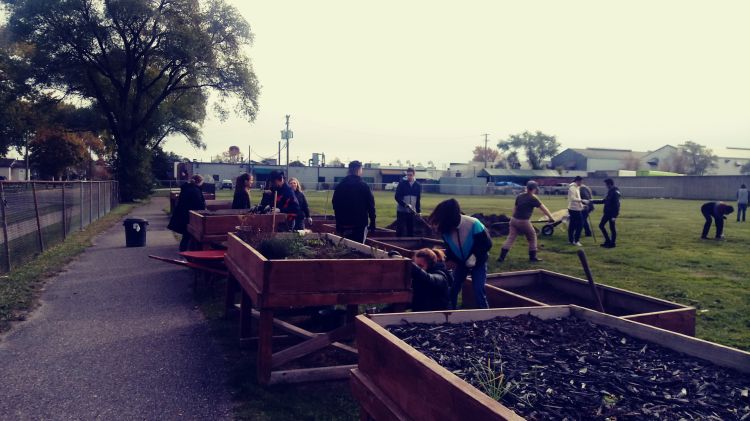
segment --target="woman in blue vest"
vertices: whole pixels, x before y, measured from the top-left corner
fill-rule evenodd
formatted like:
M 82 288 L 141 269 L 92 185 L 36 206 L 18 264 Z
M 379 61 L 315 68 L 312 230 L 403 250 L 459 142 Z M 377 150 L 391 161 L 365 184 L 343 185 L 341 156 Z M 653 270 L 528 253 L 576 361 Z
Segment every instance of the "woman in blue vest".
M 462 214 L 459 203 L 453 198 L 439 203 L 429 218 L 429 222 L 441 235 L 446 247 L 446 256 L 447 260 L 455 263 L 454 278 L 450 293 L 450 304 L 453 309 L 457 308 L 457 298 L 469 273 L 471 274 L 476 303 L 478 308 L 488 308 L 485 292 L 485 287 L 487 271 L 487 262 L 492 243 L 489 233 L 479 220 Z

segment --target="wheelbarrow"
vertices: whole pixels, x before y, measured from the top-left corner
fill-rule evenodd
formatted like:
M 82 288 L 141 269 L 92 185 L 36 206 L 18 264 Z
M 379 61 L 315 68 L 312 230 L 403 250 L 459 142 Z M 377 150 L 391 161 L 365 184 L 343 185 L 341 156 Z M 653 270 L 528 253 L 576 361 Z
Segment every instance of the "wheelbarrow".
M 179 252 L 180 256 L 184 257 L 186 260 L 175 259 L 152 255 L 148 255 L 149 258 L 193 269 L 195 274 L 193 286 L 194 292 L 197 292 L 198 277 L 202 277 L 209 287 L 213 285 L 214 277 L 228 277 L 228 272 L 224 264 L 224 260 L 225 250 L 207 250 L 205 251 L 193 251 Z

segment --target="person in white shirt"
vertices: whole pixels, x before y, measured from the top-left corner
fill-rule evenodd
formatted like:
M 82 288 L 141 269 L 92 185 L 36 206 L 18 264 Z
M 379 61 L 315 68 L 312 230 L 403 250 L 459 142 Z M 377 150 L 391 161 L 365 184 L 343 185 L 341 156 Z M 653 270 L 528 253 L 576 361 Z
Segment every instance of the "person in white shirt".
M 580 187 L 582 183 L 582 177 L 576 176 L 571 184 L 570 184 L 568 192 L 568 211 L 569 215 L 568 238 L 570 244 L 578 246 L 583 246 L 580 242 L 580 238 L 583 226 L 583 211 L 588 201 L 581 199 L 580 191 Z
M 742 184 L 736 195 L 737 197 L 737 203 L 738 209 L 737 218 L 737 222 L 745 222 L 746 216 L 746 212 L 748 204 L 748 191 L 745 184 Z

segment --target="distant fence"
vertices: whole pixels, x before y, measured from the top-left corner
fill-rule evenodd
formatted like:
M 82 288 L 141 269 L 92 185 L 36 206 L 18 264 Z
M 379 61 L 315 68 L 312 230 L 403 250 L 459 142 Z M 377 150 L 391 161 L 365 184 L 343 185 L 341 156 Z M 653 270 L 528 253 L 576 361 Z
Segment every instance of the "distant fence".
M 70 233 L 80 230 L 110 212 L 119 202 L 118 182 L 113 181 L 67 182 L 18 182 L 0 181 L 0 273 L 5 273 L 29 260 L 46 249 L 65 240 Z

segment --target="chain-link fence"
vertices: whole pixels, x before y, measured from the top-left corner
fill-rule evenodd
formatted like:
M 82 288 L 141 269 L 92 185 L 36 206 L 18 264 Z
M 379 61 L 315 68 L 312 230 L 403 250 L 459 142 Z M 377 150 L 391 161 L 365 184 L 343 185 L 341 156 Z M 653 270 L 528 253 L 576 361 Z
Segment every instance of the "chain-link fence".
M 118 183 L 113 181 L 71 182 L 18 182 L 0 181 L 0 267 L 0 273 L 5 273 L 31 259 L 48 248 L 65 240 L 70 233 L 80 230 L 110 212 L 119 202 Z

